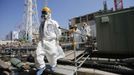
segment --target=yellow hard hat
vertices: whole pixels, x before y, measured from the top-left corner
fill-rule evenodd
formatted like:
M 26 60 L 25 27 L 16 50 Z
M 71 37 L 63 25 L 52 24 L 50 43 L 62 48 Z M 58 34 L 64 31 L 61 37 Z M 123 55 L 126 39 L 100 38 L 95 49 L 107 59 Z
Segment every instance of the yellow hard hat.
M 77 25 L 73 25 L 73 28 L 77 28 Z
M 49 13 L 51 13 L 51 12 L 50 8 L 46 7 L 45 7 L 41 10 Z

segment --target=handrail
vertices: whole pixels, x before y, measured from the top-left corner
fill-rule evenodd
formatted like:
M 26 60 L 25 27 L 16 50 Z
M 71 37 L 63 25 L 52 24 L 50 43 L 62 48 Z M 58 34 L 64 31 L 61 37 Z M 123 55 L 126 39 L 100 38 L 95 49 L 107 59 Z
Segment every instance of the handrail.
M 77 65 L 79 60 L 83 58 L 85 54 L 85 53 L 80 57 L 77 59 L 76 54 L 76 45 L 79 43 L 76 42 L 74 36 L 75 38 L 75 34 L 78 34 L 82 36 L 86 36 L 85 37 L 89 35 L 82 34 L 77 32 L 73 29 L 71 32 L 73 35 L 73 39 L 72 44 L 70 42 L 70 46 L 71 45 L 73 45 L 74 55 L 74 59 L 75 67 L 77 68 L 76 71 L 75 75 L 77 75 L 77 71 L 79 67 L 81 67 L 84 62 L 89 58 L 89 54 L 83 62 L 82 60 L 82 64 L 81 62 L 79 65 Z M 59 27 L 59 29 L 66 30 L 64 31 L 69 31 L 70 33 L 70 30 Z

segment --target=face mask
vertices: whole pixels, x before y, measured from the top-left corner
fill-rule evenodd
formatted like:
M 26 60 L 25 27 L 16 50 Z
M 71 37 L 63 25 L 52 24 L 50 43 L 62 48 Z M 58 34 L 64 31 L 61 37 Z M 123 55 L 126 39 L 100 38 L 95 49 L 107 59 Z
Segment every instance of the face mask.
M 41 17 L 45 19 L 47 19 L 49 15 L 49 13 L 45 11 L 42 11 L 42 16 Z

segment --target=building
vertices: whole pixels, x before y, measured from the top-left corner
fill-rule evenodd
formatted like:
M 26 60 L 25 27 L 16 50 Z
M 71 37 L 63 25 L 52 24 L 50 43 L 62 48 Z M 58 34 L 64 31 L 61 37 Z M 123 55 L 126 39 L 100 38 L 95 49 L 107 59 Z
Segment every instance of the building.
M 6 36 L 6 40 L 15 40 L 19 39 L 19 32 L 17 31 L 13 31 L 9 32 Z

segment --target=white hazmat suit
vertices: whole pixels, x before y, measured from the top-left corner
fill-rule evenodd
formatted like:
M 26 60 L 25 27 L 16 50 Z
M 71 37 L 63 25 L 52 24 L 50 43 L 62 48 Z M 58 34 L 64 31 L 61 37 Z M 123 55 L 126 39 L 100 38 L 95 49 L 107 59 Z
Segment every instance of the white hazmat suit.
M 87 35 L 89 38 L 91 35 L 91 27 L 89 26 L 85 23 L 84 23 L 81 29 L 81 33 L 86 36 L 82 36 L 82 38 L 83 42 L 87 41 L 88 37 L 87 39 Z
M 49 64 L 53 67 L 55 67 L 57 65 L 57 61 L 59 58 L 63 58 L 65 56 L 63 50 L 59 44 L 59 41 L 58 40 L 61 34 L 61 30 L 59 28 L 59 24 L 55 21 L 51 19 L 51 14 L 50 14 L 48 15 L 47 16 L 47 17 L 45 21 L 43 19 L 44 23 L 43 21 L 42 24 L 41 23 L 39 30 L 40 30 L 39 34 L 40 32 L 40 40 L 37 47 L 36 54 L 36 65 L 38 68 L 42 68 L 46 66 L 45 64 L 44 57 L 45 56 L 47 57 Z M 43 25 L 45 26 L 42 26 Z
M 81 42 L 81 37 L 80 39 L 81 35 L 80 36 L 81 32 L 77 27 L 75 32 L 77 33 L 73 33 L 74 35 L 74 39 L 77 45 L 76 44 L 76 49 L 77 49 L 81 48 L 78 46 L 81 46 L 77 43 Z

